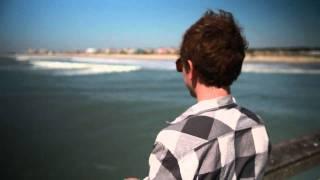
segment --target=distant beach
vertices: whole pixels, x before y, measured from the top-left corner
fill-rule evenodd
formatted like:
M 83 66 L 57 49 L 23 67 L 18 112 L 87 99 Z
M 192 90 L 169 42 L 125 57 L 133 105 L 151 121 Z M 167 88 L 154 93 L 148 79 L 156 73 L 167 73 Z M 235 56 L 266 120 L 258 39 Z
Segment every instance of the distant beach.
M 320 63 L 320 57 L 318 56 L 313 56 L 295 55 L 258 55 L 254 56 L 250 55 L 247 55 L 245 59 L 246 62 L 264 62 L 283 63 Z
M 9 56 L 22 57 L 85 57 L 92 58 L 115 59 L 130 59 L 151 60 L 176 60 L 179 56 L 175 54 L 95 54 L 79 53 L 75 54 L 65 53 L 58 53 L 56 54 L 23 54 L 11 55 Z M 315 56 L 293 55 L 274 55 L 270 54 L 272 55 L 246 55 L 245 60 L 245 62 L 259 62 L 266 63 L 264 62 L 279 63 L 320 63 L 320 58 L 319 56 Z

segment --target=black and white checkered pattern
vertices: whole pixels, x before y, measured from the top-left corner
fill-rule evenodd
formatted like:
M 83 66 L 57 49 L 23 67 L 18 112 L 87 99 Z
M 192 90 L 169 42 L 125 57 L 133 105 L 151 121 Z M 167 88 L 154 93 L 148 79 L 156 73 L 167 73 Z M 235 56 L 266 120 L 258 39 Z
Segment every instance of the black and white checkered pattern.
M 260 117 L 248 110 L 237 105 L 232 95 L 210 100 L 200 101 L 174 120 L 170 125 L 161 131 L 157 136 L 154 147 L 149 159 L 149 163 L 150 167 L 149 174 L 145 179 L 181 179 L 185 180 L 198 179 L 262 179 L 267 162 L 270 149 L 270 144 L 266 129 Z

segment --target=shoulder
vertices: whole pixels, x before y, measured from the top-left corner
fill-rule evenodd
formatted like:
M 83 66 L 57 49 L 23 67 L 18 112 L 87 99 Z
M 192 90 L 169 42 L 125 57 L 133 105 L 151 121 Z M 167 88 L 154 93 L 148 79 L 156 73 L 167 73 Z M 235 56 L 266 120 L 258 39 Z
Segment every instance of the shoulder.
M 241 114 L 240 118 L 239 118 L 235 132 L 235 144 L 239 150 L 243 150 L 246 149 L 247 154 L 250 150 L 247 149 L 253 149 L 252 154 L 264 153 L 269 151 L 269 146 L 270 142 L 268 134 L 267 129 L 264 122 L 261 117 L 252 111 L 244 107 L 242 107 L 238 106 L 237 109 Z
M 264 123 L 261 117 L 252 111 L 244 107 L 240 106 L 239 105 L 237 109 L 242 113 L 242 114 L 248 118 L 249 118 L 254 121 L 258 123 L 259 124 L 264 124 Z
M 172 135 L 174 134 L 179 136 L 183 135 L 185 136 L 197 138 L 205 140 L 208 140 L 213 130 L 218 129 L 219 129 L 225 133 L 231 130 L 229 129 L 231 128 L 226 128 L 224 124 L 223 123 L 217 124 L 217 122 L 215 118 L 211 116 L 208 116 L 204 114 L 205 115 L 191 115 L 184 119 L 184 120 L 177 123 L 171 124 L 169 125 L 161 131 L 160 131 L 159 135 L 166 134 L 170 133 Z
M 191 116 L 178 123 L 171 124 L 169 125 L 158 133 L 155 143 L 159 143 L 163 145 L 170 151 L 178 158 L 183 156 L 197 147 L 208 142 L 208 137 L 211 131 L 212 123 L 214 119 L 209 117 L 203 116 Z
M 259 115 L 252 111 L 246 108 L 241 106 L 237 106 L 236 108 L 235 106 L 236 111 L 239 113 L 238 118 L 235 129 L 235 131 L 251 128 L 258 127 L 265 127 L 265 124 L 263 120 Z

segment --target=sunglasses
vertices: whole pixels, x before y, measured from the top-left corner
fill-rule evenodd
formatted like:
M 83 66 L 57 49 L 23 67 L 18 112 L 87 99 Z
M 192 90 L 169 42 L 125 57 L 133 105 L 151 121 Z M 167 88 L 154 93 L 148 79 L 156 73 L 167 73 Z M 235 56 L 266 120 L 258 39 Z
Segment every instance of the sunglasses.
M 183 66 L 182 59 L 180 58 L 178 58 L 175 63 L 176 63 L 176 71 L 178 72 L 182 72 L 183 70 Z

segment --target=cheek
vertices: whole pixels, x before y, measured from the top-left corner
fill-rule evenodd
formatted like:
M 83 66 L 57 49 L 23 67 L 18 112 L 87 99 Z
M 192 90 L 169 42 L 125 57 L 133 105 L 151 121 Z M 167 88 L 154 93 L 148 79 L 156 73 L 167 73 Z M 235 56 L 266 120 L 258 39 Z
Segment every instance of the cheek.
M 185 72 L 182 73 L 184 82 L 189 88 L 191 85 L 191 80 L 190 80 Z
M 187 79 L 185 75 L 186 74 L 182 74 L 184 82 L 187 83 Z

